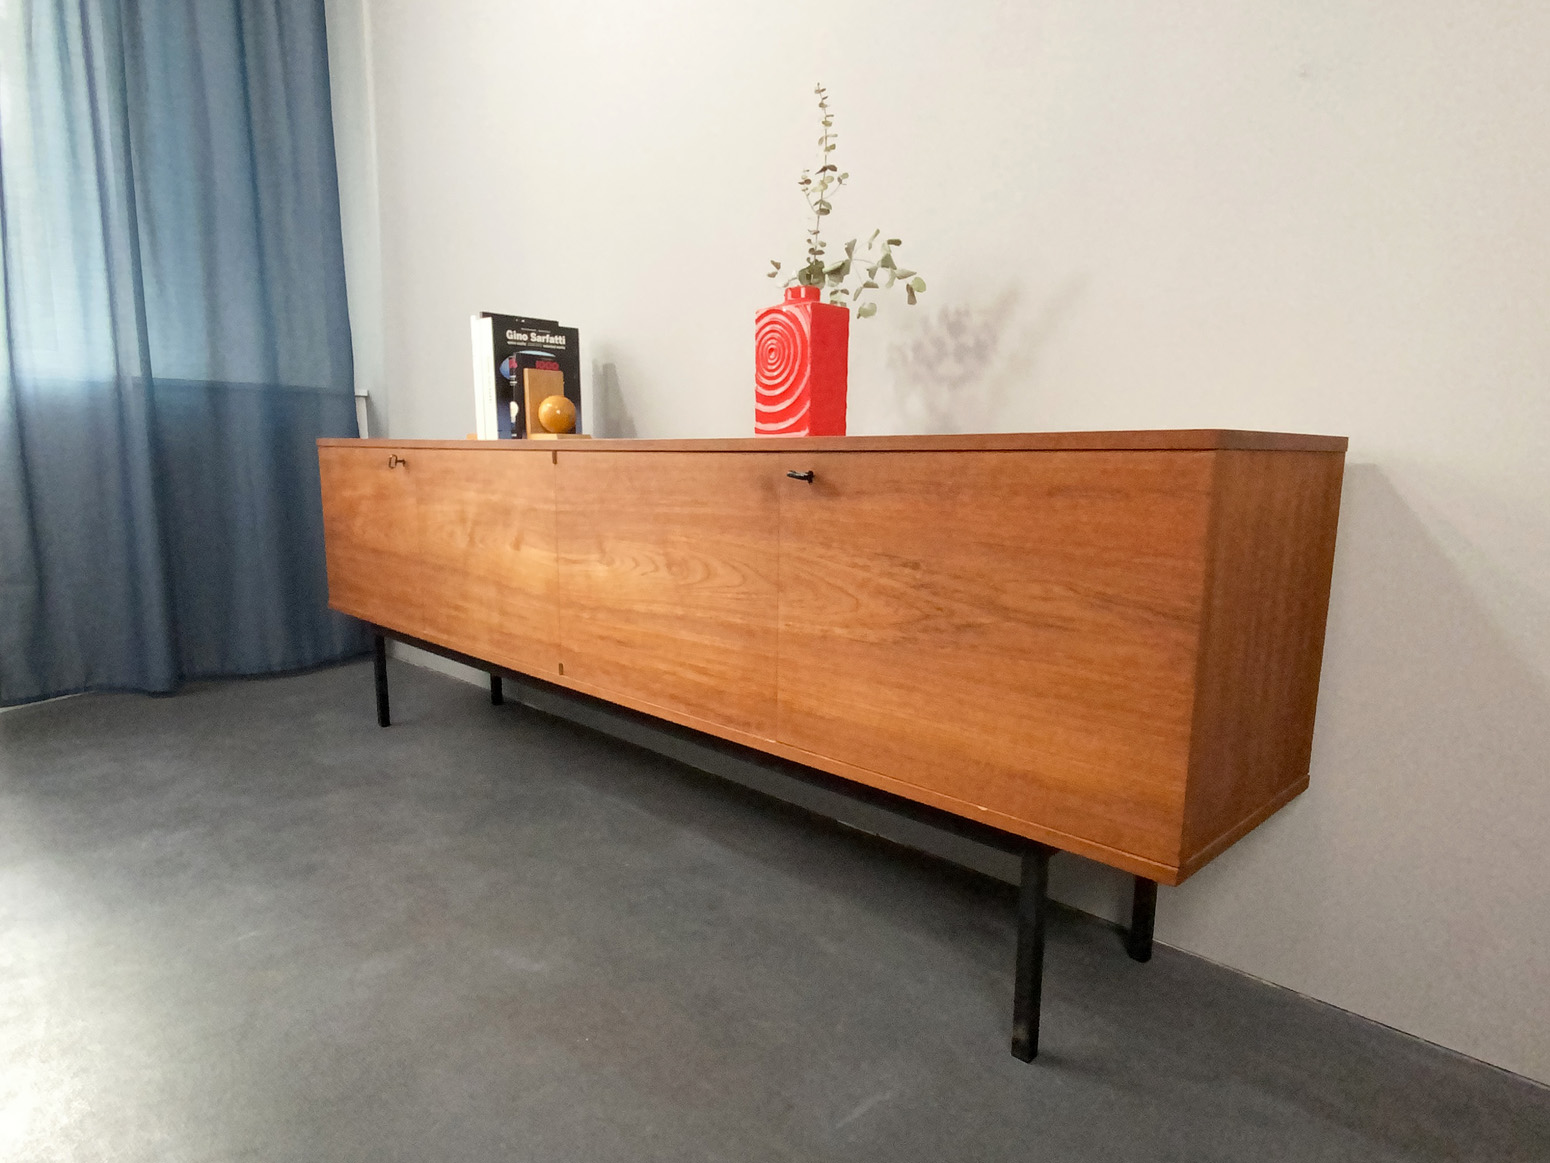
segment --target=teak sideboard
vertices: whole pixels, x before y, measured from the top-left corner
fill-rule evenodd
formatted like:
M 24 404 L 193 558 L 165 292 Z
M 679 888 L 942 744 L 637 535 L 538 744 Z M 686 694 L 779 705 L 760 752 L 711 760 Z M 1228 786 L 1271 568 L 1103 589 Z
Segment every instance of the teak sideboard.
M 1052 847 L 1104 862 L 1137 876 L 1136 928 L 1149 928 L 1156 883 L 1178 884 L 1306 788 L 1346 443 L 1345 438 L 1204 430 L 975 436 L 588 442 L 320 440 L 330 605 L 394 636 L 509 674 L 541 679 L 965 819 L 1024 842 L 1024 915 L 1041 947 L 1044 869 Z M 1023 963 L 1043 950 L 1020 947 L 1014 1052 L 1029 1058 L 1037 1046 L 1037 979 Z M 386 723 L 385 669 L 378 637 L 380 714 Z

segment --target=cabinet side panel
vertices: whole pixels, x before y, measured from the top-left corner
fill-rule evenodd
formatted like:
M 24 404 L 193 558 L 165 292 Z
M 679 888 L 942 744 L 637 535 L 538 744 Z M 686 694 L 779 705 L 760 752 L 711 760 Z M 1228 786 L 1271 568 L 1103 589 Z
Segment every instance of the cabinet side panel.
M 476 450 L 426 450 L 416 453 L 412 466 L 419 512 L 425 638 L 489 662 L 553 679 L 558 671 L 557 567 L 555 541 L 555 467 L 550 449 L 539 448 L 489 455 Z
M 418 542 L 413 479 L 404 465 L 388 468 L 390 449 L 329 446 L 319 448 L 327 576 L 331 608 L 367 621 L 418 635 L 424 633 L 420 620 Z
M 1327 614 L 1344 458 L 1340 452 L 1232 451 L 1217 452 L 1212 558 L 1193 732 L 1182 873 L 1193 872 L 1306 786 Z

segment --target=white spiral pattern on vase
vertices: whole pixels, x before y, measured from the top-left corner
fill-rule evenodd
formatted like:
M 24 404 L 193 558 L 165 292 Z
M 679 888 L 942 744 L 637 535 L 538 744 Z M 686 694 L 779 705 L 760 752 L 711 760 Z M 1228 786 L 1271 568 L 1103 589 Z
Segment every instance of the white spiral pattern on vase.
M 810 341 L 807 313 L 789 312 L 776 308 L 761 313 L 756 326 L 756 356 L 755 431 L 760 434 L 807 435 L 810 406 L 809 380 L 811 365 Z

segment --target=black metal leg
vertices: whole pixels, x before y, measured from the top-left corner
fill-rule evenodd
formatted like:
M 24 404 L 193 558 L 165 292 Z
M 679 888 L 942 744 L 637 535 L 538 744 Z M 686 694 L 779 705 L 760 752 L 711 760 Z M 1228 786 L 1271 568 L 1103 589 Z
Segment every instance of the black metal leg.
M 492 705 L 500 706 L 504 704 L 504 698 L 502 676 L 495 674 L 490 674 L 490 700 Z
M 1135 876 L 1131 924 L 1127 935 L 1126 946 L 1129 957 L 1138 962 L 1145 962 L 1151 959 L 1158 882 L 1141 876 Z
M 390 724 L 389 693 L 388 695 L 386 640 L 382 634 L 374 634 L 374 671 L 378 721 L 379 727 L 387 728 Z
M 1033 1061 L 1038 1052 L 1049 862 L 1053 849 L 1046 845 L 1032 842 L 1022 855 L 1021 883 L 1018 904 L 1018 933 L 1014 990 L 1012 1054 L 1023 1062 Z

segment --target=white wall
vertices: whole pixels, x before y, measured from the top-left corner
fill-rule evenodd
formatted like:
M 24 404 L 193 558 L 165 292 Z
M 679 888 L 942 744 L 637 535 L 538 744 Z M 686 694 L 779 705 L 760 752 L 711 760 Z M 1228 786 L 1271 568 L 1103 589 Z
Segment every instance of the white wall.
M 361 390 L 367 392 L 366 429 L 370 435 L 380 436 L 389 431 L 385 347 L 383 340 L 383 290 L 375 119 L 375 83 L 370 56 L 372 40 L 369 6 L 360 0 L 325 0 L 332 105 L 342 214 L 342 228 L 358 409 Z
M 481 308 L 558 317 L 582 329 L 589 427 L 606 435 L 707 436 L 750 432 L 752 314 L 778 294 L 762 274 L 768 257 L 795 258 L 802 222 L 793 178 L 813 158 L 815 78 L 830 86 L 851 184 L 835 201 L 837 230 L 897 232 L 931 289 L 915 312 L 895 303 L 853 330 L 852 432 L 1224 426 L 1349 434 L 1351 447 L 1310 791 L 1159 905 L 1160 939 L 1542 1080 L 1550 1081 L 1550 342 L 1550 5 L 1419 0 L 966 3 L 846 2 L 587 4 L 403 0 L 338 0 L 334 20 L 339 133 L 352 238 L 380 237 L 380 255 L 350 256 L 356 330 L 381 342 L 392 435 L 443 437 L 473 430 L 465 317 Z M 1123 882 L 1073 859 L 1057 884 L 1067 899 L 1110 913 Z

